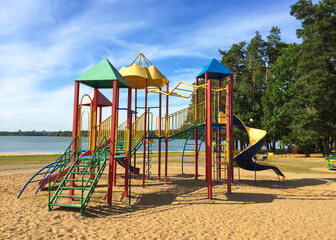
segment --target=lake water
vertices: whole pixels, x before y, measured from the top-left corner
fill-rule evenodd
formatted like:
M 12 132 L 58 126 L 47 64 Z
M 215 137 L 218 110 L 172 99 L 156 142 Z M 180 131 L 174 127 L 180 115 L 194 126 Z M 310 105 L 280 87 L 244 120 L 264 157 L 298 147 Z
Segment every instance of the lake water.
M 38 136 L 0 136 L 0 153 L 51 153 L 58 152 L 56 153 L 64 152 L 71 142 L 73 138 L 69 137 L 60 137 Z M 185 140 L 183 139 L 174 139 L 168 143 L 168 151 L 182 151 L 184 146 Z M 158 148 L 158 140 L 155 140 L 155 143 L 152 144 L 152 150 L 157 152 Z M 83 147 L 86 148 L 87 146 L 87 138 L 83 138 Z M 163 141 L 161 149 L 165 151 L 165 145 Z M 203 143 L 201 149 L 204 150 L 204 145 Z M 139 151 L 143 151 L 141 147 Z

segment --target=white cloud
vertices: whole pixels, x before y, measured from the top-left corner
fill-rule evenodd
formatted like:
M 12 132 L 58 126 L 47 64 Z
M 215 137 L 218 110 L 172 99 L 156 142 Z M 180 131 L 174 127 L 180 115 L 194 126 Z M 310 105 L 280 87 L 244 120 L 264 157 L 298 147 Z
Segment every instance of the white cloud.
M 42 0 L 16 0 L 14 1 L 1 1 L 0 16 L 0 35 L 7 36 L 7 37 L 20 36 L 26 29 L 31 27 L 39 23 L 51 21 L 45 9 L 47 8 L 47 2 Z
M 183 72 L 181 73 L 190 72 L 194 72 L 198 70 L 194 68 L 190 69 L 191 68 L 182 68 L 184 69 L 180 69 L 174 70 L 174 73 L 180 73 Z
M 278 9 L 276 13 L 270 10 L 262 15 L 252 12 L 243 17 L 239 15 L 210 14 L 205 17 L 200 17 L 188 25 L 174 26 L 162 27 L 160 21 L 166 22 L 162 15 L 166 9 L 157 9 L 146 15 L 138 14 L 144 9 L 131 9 L 126 13 L 119 8 L 119 2 L 125 4 L 123 1 L 111 0 L 102 0 L 85 4 L 91 4 L 77 12 L 77 6 L 72 4 L 72 12 L 65 6 L 53 1 L 20 0 L 15 1 L 2 1 L 0 11 L 0 99 L 1 107 L 0 130 L 45 130 L 71 130 L 72 126 L 73 98 L 73 80 L 106 57 L 118 68 L 129 65 L 139 52 L 143 52 L 153 63 L 161 60 L 169 64 L 169 60 L 176 58 L 204 59 L 205 64 L 214 57 L 218 57 L 218 48 L 224 49 L 229 47 L 232 43 L 250 39 L 258 29 L 265 36 L 273 25 L 279 25 L 286 39 L 294 39 L 296 24 L 293 24 L 293 17 L 289 16 L 289 7 Z M 202 68 L 204 63 L 196 66 L 196 61 L 195 66 L 191 64 L 171 67 L 170 72 L 162 72 L 170 81 L 170 90 L 180 81 L 193 82 L 196 76 Z M 189 105 L 190 100 L 170 97 L 170 113 Z M 145 41 L 145 34 L 152 29 L 158 29 L 157 33 L 160 40 L 154 41 Z M 121 91 L 121 107 L 126 107 L 127 91 Z M 92 93 L 92 89 L 81 85 L 81 94 Z M 112 90 L 107 90 L 103 93 L 111 100 Z M 157 96 L 150 96 L 149 100 L 156 104 Z M 143 95 L 139 94 L 139 104 L 143 104 Z M 106 109 L 104 117 L 109 115 L 111 110 Z M 62 16 L 64 10 L 68 10 L 66 18 Z M 294 33 L 288 35 L 288 29 Z M 111 9 L 115 10 L 112 15 Z

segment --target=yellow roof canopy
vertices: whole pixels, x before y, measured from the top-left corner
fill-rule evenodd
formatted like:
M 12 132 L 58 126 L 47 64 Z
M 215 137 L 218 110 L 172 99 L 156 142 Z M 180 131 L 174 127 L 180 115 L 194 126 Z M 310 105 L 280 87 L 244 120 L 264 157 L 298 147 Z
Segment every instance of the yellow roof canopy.
M 129 67 L 123 67 L 119 70 L 120 74 L 124 77 L 131 86 L 136 89 L 141 89 L 145 88 L 146 83 L 146 79 L 148 79 L 148 87 L 151 86 L 158 87 L 156 88 L 161 88 L 167 84 L 168 82 L 167 78 L 153 65 L 150 62 L 142 53 L 140 53 L 131 64 Z M 139 60 L 139 64 L 136 63 L 136 60 Z M 139 65 L 142 63 L 143 66 Z

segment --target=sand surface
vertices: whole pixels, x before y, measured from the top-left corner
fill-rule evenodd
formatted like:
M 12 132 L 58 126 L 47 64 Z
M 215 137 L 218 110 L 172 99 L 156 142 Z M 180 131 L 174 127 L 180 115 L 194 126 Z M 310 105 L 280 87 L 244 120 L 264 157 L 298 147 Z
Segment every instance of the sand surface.
M 240 179 L 234 182 L 231 195 L 226 194 L 226 182 L 214 183 L 212 200 L 207 200 L 207 190 L 203 175 L 199 176 L 201 180 L 193 180 L 193 168 L 186 169 L 186 174 L 180 175 L 180 167 L 170 167 L 168 184 L 164 185 L 163 181 L 158 181 L 156 174 L 146 181 L 146 188 L 141 187 L 141 178 L 132 181 L 132 194 L 131 205 L 122 197 L 123 185 L 123 169 L 119 166 L 118 171 L 117 185 L 114 189 L 113 206 L 106 205 L 107 179 L 107 167 L 83 216 L 76 210 L 55 207 L 52 211 L 47 212 L 48 193 L 44 191 L 33 195 L 37 185 L 30 184 L 20 199 L 15 199 L 21 188 L 33 173 L 26 172 L 16 173 L 0 176 L 0 239 L 157 239 L 336 239 L 336 227 L 335 223 L 336 215 L 336 171 L 334 179 L 329 176 L 304 176 L 289 174 L 285 181 L 279 181 L 273 172 L 266 171 L 258 173 L 257 187 L 254 183 L 254 173 L 241 170 Z M 200 167 L 200 173 L 204 173 L 204 169 Z

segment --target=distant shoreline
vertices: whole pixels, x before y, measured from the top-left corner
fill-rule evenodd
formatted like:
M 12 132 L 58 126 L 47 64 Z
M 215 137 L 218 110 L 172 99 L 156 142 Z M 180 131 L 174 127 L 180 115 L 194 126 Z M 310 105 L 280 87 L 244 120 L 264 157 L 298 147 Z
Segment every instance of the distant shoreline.
M 49 152 L 50 153 L 27 153 L 21 152 L 23 153 L 0 153 L 0 156 L 20 156 L 35 155 L 50 155 L 63 154 L 63 152 L 57 152 L 53 153 Z
M 36 153 L 29 153 L 21 152 L 19 153 L 0 153 L 0 156 L 25 156 L 30 155 L 28 156 L 35 155 L 53 155 L 60 154 L 60 155 L 64 153 L 62 152 L 52 152 L 40 153 L 42 152 Z M 168 151 L 171 153 L 175 152 L 176 153 L 182 153 L 182 151 Z M 152 151 L 152 153 L 156 153 L 157 155 L 158 151 Z M 144 151 L 138 151 L 138 153 L 142 153 Z M 188 152 L 194 152 L 192 151 L 185 151 Z M 164 150 L 161 151 L 164 152 Z M 161 157 L 164 158 L 164 156 Z M 205 150 L 200 150 L 203 151 Z
M 60 137 L 72 137 L 72 131 L 34 131 L 36 130 L 30 131 L 24 131 L 18 130 L 20 131 L 0 131 L 0 136 L 41 136 Z M 87 137 L 88 133 L 89 132 L 85 130 L 81 132 L 83 137 Z

